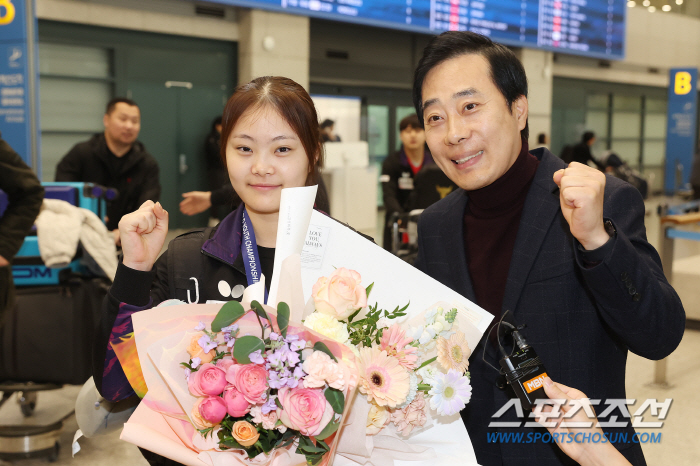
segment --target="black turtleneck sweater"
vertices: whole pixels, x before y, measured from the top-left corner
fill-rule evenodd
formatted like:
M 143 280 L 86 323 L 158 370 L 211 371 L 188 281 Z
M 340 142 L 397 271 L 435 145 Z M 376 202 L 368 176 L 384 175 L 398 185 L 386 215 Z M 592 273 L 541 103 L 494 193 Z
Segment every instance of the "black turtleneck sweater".
M 467 192 L 469 199 L 464 216 L 464 238 L 467 263 L 472 282 L 477 304 L 494 315 L 496 321 L 500 319 L 503 299 L 510 264 L 522 212 L 527 194 L 539 163 L 538 159 L 529 153 L 527 141 L 523 139 L 521 152 L 515 162 L 503 176 L 488 186 Z

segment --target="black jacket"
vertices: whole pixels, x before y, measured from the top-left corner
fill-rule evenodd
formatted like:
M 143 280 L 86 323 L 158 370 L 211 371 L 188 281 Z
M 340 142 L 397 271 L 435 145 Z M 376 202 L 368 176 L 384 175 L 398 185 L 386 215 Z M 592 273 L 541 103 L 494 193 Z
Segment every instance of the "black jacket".
M 679 297 L 664 276 L 659 255 L 647 241 L 644 223 L 644 206 L 640 193 L 626 182 L 607 176 L 603 216 L 612 221 L 617 232 L 607 245 L 583 255 L 561 211 L 559 189 L 553 181 L 553 173 L 567 166 L 545 148 L 530 151 L 540 162 L 525 201 L 510 265 L 501 312 L 509 311 L 517 323 L 528 325 L 522 334 L 536 351 L 553 380 L 583 391 L 590 399 L 625 399 L 625 368 L 628 350 L 648 359 L 663 359 L 678 346 L 684 333 L 685 313 Z M 500 356 L 485 337 L 473 351 L 469 367 L 473 389 L 471 401 L 461 413 L 471 439 L 479 464 L 503 466 L 529 464 L 553 466 L 575 464 L 553 444 L 541 442 L 507 443 L 489 442 L 489 436 L 497 433 L 530 434 L 546 432 L 543 428 L 524 426 L 511 409 L 498 419 L 491 417 L 508 402 L 509 394 L 496 385 L 497 372 L 487 362 L 497 367 Z M 458 189 L 421 213 L 418 230 L 419 253 L 416 267 L 472 301 L 476 301 L 465 255 L 463 217 L 469 199 L 465 191 Z M 624 427 L 603 427 L 604 432 L 627 434 L 629 443 L 613 443 L 633 465 L 645 465 L 639 443 L 633 443 L 631 422 Z M 608 405 L 603 401 L 596 409 L 602 423 L 617 415 L 621 422 L 632 421 L 621 416 L 618 411 L 601 416 Z M 488 426 L 492 421 L 513 422 L 520 427 Z M 593 267 L 583 265 L 583 258 L 601 261 Z M 590 257 L 597 252 L 603 257 Z
M 44 189 L 36 176 L 20 157 L 4 140 L 0 139 L 0 187 L 7 195 L 8 205 L 0 220 L 0 256 L 11 262 L 23 243 L 25 236 L 30 230 L 40 210 L 44 194 Z M 0 314 L 10 304 L 12 293 L 12 271 L 10 266 L 0 267 Z M 2 320 L 0 316 L 0 325 Z
M 592 157 L 590 147 L 587 143 L 581 142 L 573 146 L 572 153 L 572 161 L 587 165 L 590 160 L 595 164 L 598 169 L 604 170 L 605 166 Z
M 136 141 L 129 152 L 125 155 L 120 170 L 115 174 L 113 160 L 116 156 L 109 150 L 103 132 L 94 135 L 90 140 L 76 144 L 63 158 L 58 164 L 55 177 L 55 181 L 92 182 L 107 187 L 116 188 L 119 193 L 116 199 L 107 203 L 107 226 L 109 230 L 117 229 L 122 216 L 138 209 L 145 200 L 160 201 L 161 187 L 159 180 L 159 169 L 157 161 L 146 151 L 142 143 Z

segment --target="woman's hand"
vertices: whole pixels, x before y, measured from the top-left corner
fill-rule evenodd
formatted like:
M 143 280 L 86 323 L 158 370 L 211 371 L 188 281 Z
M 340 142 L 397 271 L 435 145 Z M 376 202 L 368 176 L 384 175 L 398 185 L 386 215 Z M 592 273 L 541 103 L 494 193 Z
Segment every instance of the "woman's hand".
M 123 261 L 124 265 L 133 269 L 143 271 L 150 271 L 163 247 L 168 230 L 168 213 L 159 202 L 155 204 L 150 200 L 143 203 L 137 211 L 123 216 L 119 224 L 119 232 L 124 256 Z
M 572 402 L 572 400 L 583 400 L 588 401 L 588 397 L 579 390 L 554 382 L 547 376 L 543 384 L 546 394 L 552 400 L 564 400 L 555 415 L 544 416 L 540 413 L 552 413 L 554 408 L 550 405 L 540 405 L 534 412 L 537 422 L 546 427 L 564 453 L 583 466 L 595 466 L 599 465 L 612 466 L 632 466 L 613 445 L 607 441 L 601 428 L 596 426 L 598 421 L 590 403 L 587 408 L 581 407 L 582 403 Z M 590 427 L 572 427 L 565 425 L 569 423 L 590 423 Z M 585 439 L 591 439 L 597 433 L 603 441 L 597 443 Z M 569 417 L 565 417 L 570 410 L 578 410 Z M 580 441 L 575 440 L 578 433 L 585 434 L 580 436 Z M 590 409 L 590 416 L 585 412 Z

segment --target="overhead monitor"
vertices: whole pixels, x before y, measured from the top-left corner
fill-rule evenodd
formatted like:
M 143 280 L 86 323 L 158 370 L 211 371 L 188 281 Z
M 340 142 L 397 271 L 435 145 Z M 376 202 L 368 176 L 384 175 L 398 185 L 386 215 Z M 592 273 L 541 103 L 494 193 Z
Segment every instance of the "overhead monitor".
M 489 36 L 495 41 L 514 46 L 529 47 L 606 59 L 624 59 L 626 1 L 622 0 L 256 0 L 209 0 L 222 4 L 272 10 L 320 18 L 430 34 L 434 34 L 449 30 L 469 30 Z

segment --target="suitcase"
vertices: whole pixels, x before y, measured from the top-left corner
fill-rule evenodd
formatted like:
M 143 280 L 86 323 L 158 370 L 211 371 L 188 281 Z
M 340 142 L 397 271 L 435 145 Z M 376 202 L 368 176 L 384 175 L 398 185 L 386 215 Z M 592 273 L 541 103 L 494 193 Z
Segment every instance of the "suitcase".
M 15 381 L 40 383 L 83 384 L 91 375 L 91 360 L 93 339 L 100 317 L 102 302 L 111 285 L 108 279 L 73 275 L 58 286 L 17 288 L 15 304 L 6 311 L 3 325 L 0 329 L 0 382 Z

